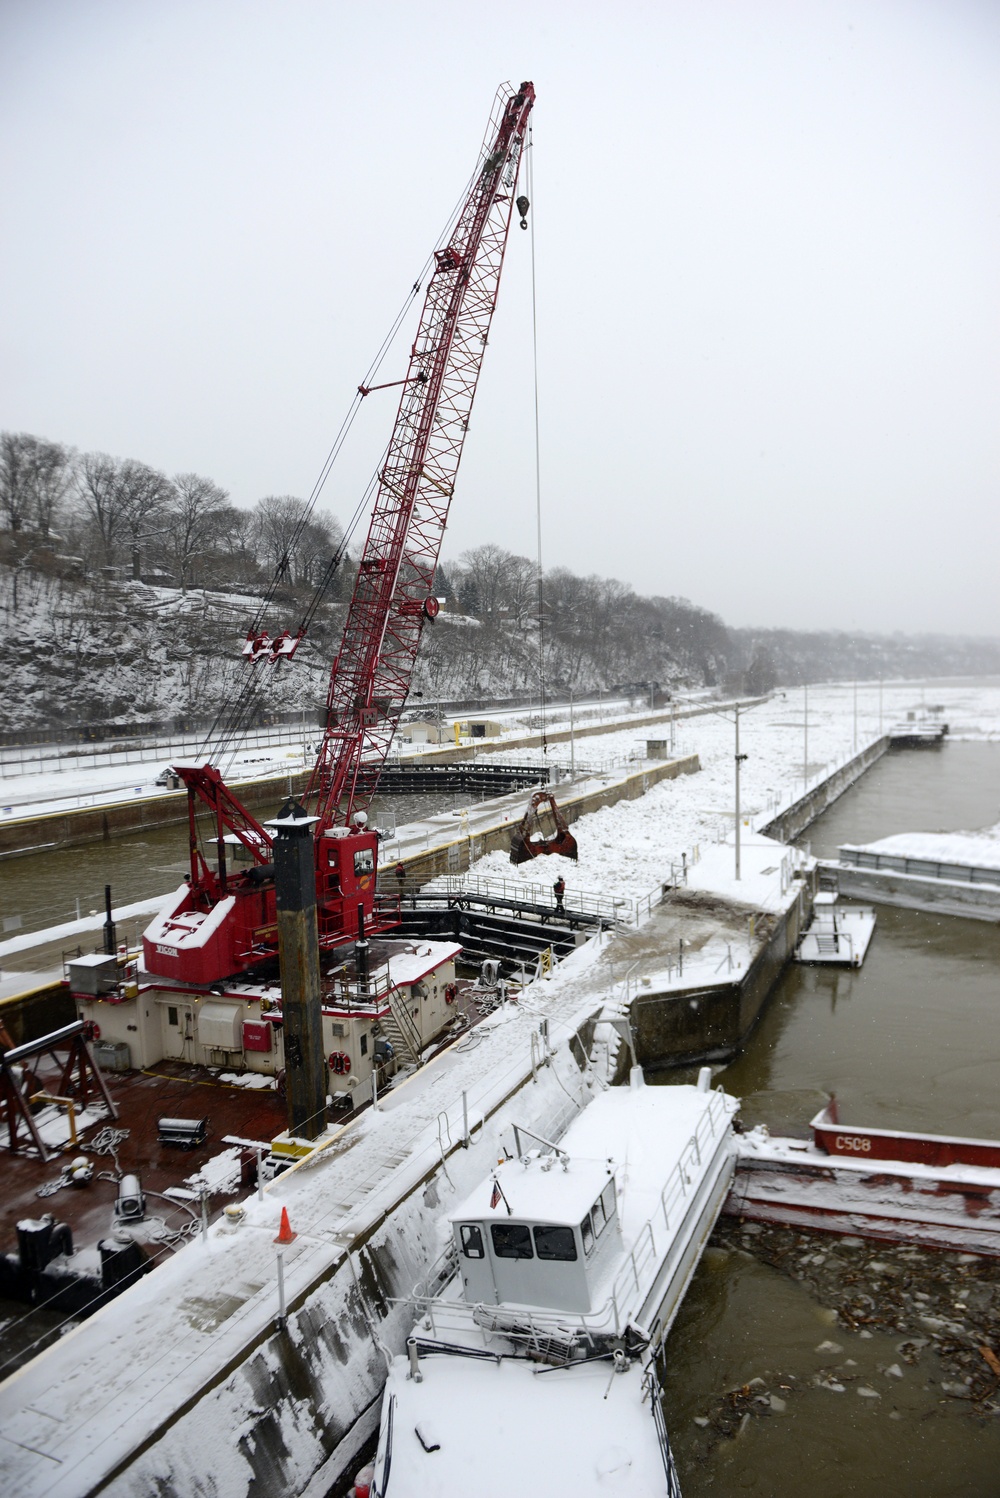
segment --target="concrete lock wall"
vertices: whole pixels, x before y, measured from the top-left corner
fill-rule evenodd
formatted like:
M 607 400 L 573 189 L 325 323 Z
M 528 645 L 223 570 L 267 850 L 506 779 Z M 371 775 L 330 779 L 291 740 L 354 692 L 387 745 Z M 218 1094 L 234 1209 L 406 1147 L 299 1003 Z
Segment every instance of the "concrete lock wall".
M 796 837 L 887 752 L 890 746 L 889 737 L 882 737 L 867 746 L 854 757 L 763 826 L 757 829 L 763 835 L 788 843 Z
M 401 860 L 406 870 L 408 887 L 419 886 L 440 875 L 467 871 L 480 857 L 494 850 L 509 851 L 511 835 L 520 817 L 439 844 L 418 854 L 404 855 Z M 569 824 L 592 812 L 626 799 L 636 799 L 661 781 L 700 771 L 700 758 L 695 754 L 656 764 L 604 786 L 558 802 L 560 810 Z M 397 888 L 392 870 L 383 868 L 381 875 L 382 888 Z
M 0 821 L 0 854 L 15 856 L 54 848 L 80 846 L 147 829 L 186 823 L 188 814 L 187 792 L 182 790 L 148 797 L 139 796 L 130 801 Z M 304 771 L 258 781 L 242 782 L 235 788 L 242 804 L 253 812 L 273 809 L 289 794 L 299 795 L 305 789 L 307 777 Z
M 759 916 L 757 930 L 763 933 L 763 942 L 742 980 L 660 993 L 646 993 L 632 1002 L 631 1016 L 637 1055 L 640 1065 L 651 1068 L 729 1058 L 742 1047 L 757 1020 L 767 998 L 793 952 L 811 909 L 811 896 L 806 888 L 782 915 Z
M 847 896 L 875 901 L 893 906 L 992 922 L 1000 922 L 1000 887 L 927 878 L 884 870 L 864 869 L 842 864 L 825 866 L 836 871 L 838 891 Z

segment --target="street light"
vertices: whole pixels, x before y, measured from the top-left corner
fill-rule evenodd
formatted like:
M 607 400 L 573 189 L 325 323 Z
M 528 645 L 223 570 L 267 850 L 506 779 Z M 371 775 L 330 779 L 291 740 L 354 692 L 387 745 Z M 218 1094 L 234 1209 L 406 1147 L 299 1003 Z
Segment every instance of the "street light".
M 756 702 L 746 706 L 737 702 L 729 708 L 708 708 L 710 713 L 734 722 L 735 730 L 734 761 L 735 839 L 735 877 L 738 882 L 741 878 L 741 810 L 740 787 L 740 768 L 742 763 L 747 760 L 748 755 L 740 752 L 739 726 L 741 713 L 752 711 L 755 707 L 765 705 L 761 702 Z M 673 699 L 671 705 L 673 719 Z

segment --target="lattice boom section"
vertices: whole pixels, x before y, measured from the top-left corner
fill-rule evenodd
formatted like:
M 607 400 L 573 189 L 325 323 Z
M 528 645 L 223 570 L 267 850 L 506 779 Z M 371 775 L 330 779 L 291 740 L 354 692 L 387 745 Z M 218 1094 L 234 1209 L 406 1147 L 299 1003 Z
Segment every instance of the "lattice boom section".
M 426 297 L 348 616 L 340 652 L 331 672 L 326 736 L 310 785 L 323 826 L 334 822 L 341 799 L 347 799 L 347 815 L 370 799 L 405 703 L 425 617 L 424 602 L 432 593 L 437 562 L 494 309 L 514 201 L 520 157 L 534 90 L 525 83 L 519 93 L 500 96 L 478 179 L 460 215 L 448 247 L 439 252 Z

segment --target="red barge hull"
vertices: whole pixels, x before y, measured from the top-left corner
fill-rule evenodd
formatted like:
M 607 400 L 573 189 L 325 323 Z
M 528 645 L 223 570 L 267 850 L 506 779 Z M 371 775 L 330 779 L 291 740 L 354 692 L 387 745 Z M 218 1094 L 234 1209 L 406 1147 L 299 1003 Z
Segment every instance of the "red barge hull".
M 841 1126 L 833 1103 L 812 1120 L 813 1142 L 772 1137 L 762 1128 L 743 1137 L 734 1183 L 723 1209 L 727 1215 L 790 1226 L 1000 1257 L 1000 1142 Z

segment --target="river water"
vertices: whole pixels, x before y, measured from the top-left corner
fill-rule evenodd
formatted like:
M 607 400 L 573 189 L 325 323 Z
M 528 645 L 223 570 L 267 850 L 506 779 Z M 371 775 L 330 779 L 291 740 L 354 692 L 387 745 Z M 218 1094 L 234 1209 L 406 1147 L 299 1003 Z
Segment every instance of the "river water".
M 110 883 L 115 904 L 133 903 L 167 893 L 176 888 L 189 868 L 187 823 L 122 836 L 111 843 L 97 842 L 75 848 L 59 849 L 0 860 L 0 907 L 6 935 L 45 929 L 104 909 L 104 887 Z M 385 796 L 372 801 L 371 814 L 376 825 L 391 829 L 458 805 L 454 796 L 438 794 Z M 148 920 L 148 916 L 121 933 L 131 941 Z M 256 814 L 264 819 L 277 811 L 285 796 L 276 795 L 274 806 Z M 30 967 L 30 955 L 17 964 Z
M 881 1284 L 894 1283 L 961 1307 L 953 1315 L 1000 1325 L 1000 1266 L 964 1266 L 955 1254 L 923 1254 L 791 1231 L 758 1235 L 729 1226 L 717 1232 L 674 1326 L 667 1349 L 666 1408 L 685 1498 L 711 1493 L 760 1495 L 764 1498 L 868 1498 L 991 1498 L 1000 1493 L 1000 1415 L 984 1415 L 950 1380 L 954 1373 L 929 1345 L 908 1363 L 904 1333 L 876 1328 L 864 1337 L 837 1322 L 834 1313 L 846 1286 L 870 1290 L 878 1310 Z M 844 1122 L 992 1138 L 1000 1138 L 1000 926 L 879 906 L 876 936 L 860 972 L 789 966 L 743 1054 L 714 1079 L 743 1099 L 746 1123 L 766 1122 L 774 1132 L 806 1134 L 808 1119 L 835 1092 Z M 971 830 L 995 824 L 1000 814 L 1000 745 L 958 742 L 937 750 L 888 754 L 803 835 L 819 856 L 835 856 L 839 843 L 865 842 L 897 832 Z M 972 1343 L 968 1372 L 989 1371 Z M 842 1264 L 836 1292 L 827 1276 L 837 1260 Z M 809 1268 L 812 1254 L 826 1256 L 823 1270 Z M 768 1241 L 772 1263 L 758 1251 Z

